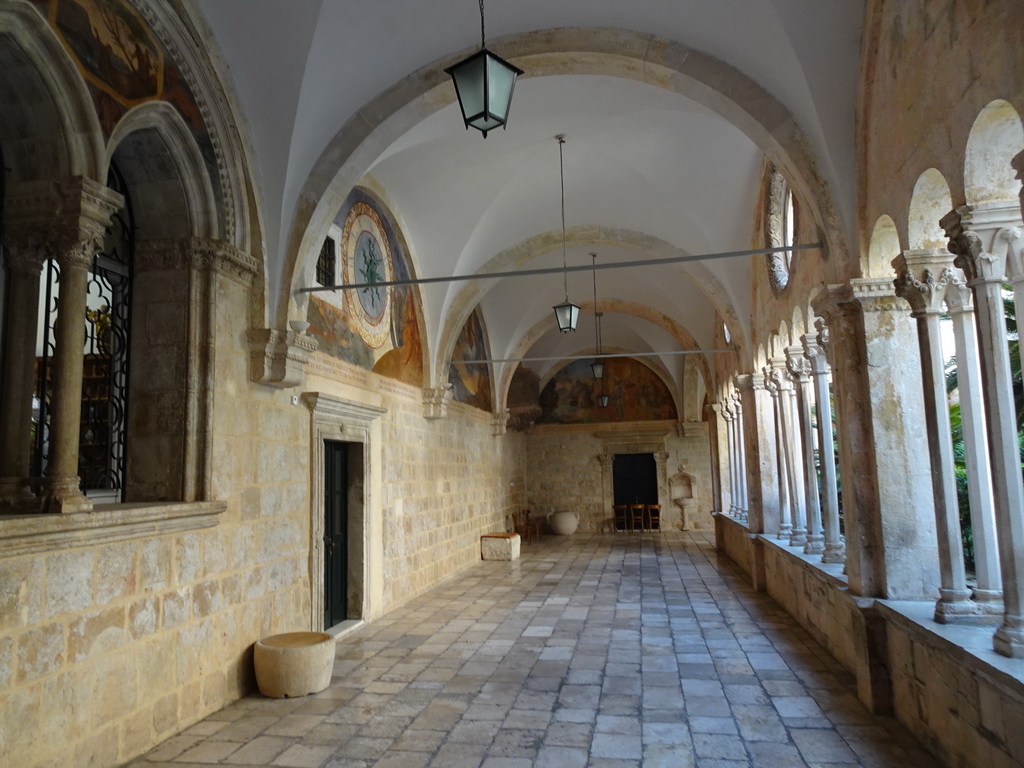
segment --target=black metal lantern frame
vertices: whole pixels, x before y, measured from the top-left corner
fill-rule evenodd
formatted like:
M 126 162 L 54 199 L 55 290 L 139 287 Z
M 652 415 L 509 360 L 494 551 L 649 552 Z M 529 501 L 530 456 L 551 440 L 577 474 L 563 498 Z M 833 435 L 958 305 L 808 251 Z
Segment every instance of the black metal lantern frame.
M 480 0 L 481 28 L 481 50 L 444 70 L 453 80 L 466 128 L 472 127 L 480 131 L 485 139 L 489 131 L 506 125 L 516 78 L 524 72 L 487 49 L 485 45 L 484 15 L 483 0 Z
M 580 311 L 580 307 L 570 302 L 568 297 L 567 282 L 565 206 L 564 177 L 563 148 L 565 141 L 564 135 L 560 134 L 555 137 L 559 145 L 560 175 L 561 205 L 562 244 L 563 260 L 563 285 L 565 293 L 565 298 L 563 303 L 553 307 L 559 330 L 564 333 L 575 331 Z

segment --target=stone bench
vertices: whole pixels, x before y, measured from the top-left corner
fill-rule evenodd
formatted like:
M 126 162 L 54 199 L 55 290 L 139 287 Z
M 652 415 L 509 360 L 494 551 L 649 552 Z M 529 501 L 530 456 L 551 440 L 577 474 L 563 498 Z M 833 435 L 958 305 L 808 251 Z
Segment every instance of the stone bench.
M 481 535 L 481 560 L 497 560 L 510 561 L 518 559 L 520 555 L 521 540 L 518 533 L 510 532 L 494 532 Z
M 334 637 L 324 632 L 291 632 L 267 637 L 256 643 L 254 651 L 254 662 L 258 688 L 264 696 L 277 698 L 303 696 L 324 690 L 330 683 L 333 668 L 336 646 Z

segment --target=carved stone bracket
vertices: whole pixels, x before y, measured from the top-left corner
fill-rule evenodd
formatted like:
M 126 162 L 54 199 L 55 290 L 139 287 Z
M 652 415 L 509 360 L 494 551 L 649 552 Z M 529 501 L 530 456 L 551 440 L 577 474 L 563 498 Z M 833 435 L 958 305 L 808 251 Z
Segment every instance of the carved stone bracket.
M 250 377 L 254 382 L 282 388 L 297 386 L 302 380 L 305 366 L 311 353 L 319 347 L 316 339 L 306 334 L 293 331 L 284 332 L 273 329 L 251 329 L 247 335 L 250 352 Z
M 506 434 L 511 411 L 507 410 L 507 409 L 500 413 L 493 413 L 491 421 L 492 433 L 495 436 L 500 436 Z
M 453 388 L 451 384 L 445 384 L 438 387 L 423 389 L 424 418 L 431 420 L 446 418 L 448 414 L 448 406 L 452 399 L 453 395 Z
M 906 251 L 891 262 L 897 273 L 894 285 L 896 293 L 910 303 L 913 316 L 942 313 L 948 287 L 958 284 L 967 285 L 959 271 L 953 269 L 953 256 L 945 252 L 933 250 L 921 250 L 919 251 Z

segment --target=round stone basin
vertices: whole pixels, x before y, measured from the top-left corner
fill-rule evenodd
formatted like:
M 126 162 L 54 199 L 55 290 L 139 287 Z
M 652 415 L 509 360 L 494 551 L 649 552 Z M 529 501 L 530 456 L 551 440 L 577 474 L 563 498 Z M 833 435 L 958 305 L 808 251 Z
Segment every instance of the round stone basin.
M 304 696 L 324 690 L 330 683 L 336 648 L 334 636 L 321 632 L 291 632 L 266 637 L 256 643 L 254 650 L 254 662 L 258 688 L 264 696 L 276 698 Z

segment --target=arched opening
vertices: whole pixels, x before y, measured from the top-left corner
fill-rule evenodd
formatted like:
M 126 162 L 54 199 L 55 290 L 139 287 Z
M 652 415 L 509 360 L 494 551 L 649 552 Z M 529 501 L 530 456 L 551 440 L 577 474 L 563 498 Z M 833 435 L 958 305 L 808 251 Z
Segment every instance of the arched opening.
M 995 100 L 984 107 L 976 119 L 969 136 L 965 155 L 964 176 L 966 203 L 974 205 L 992 202 L 1016 201 L 1020 191 L 1020 183 L 1011 164 L 1012 158 L 1024 149 L 1024 125 L 1018 112 L 1008 101 Z

